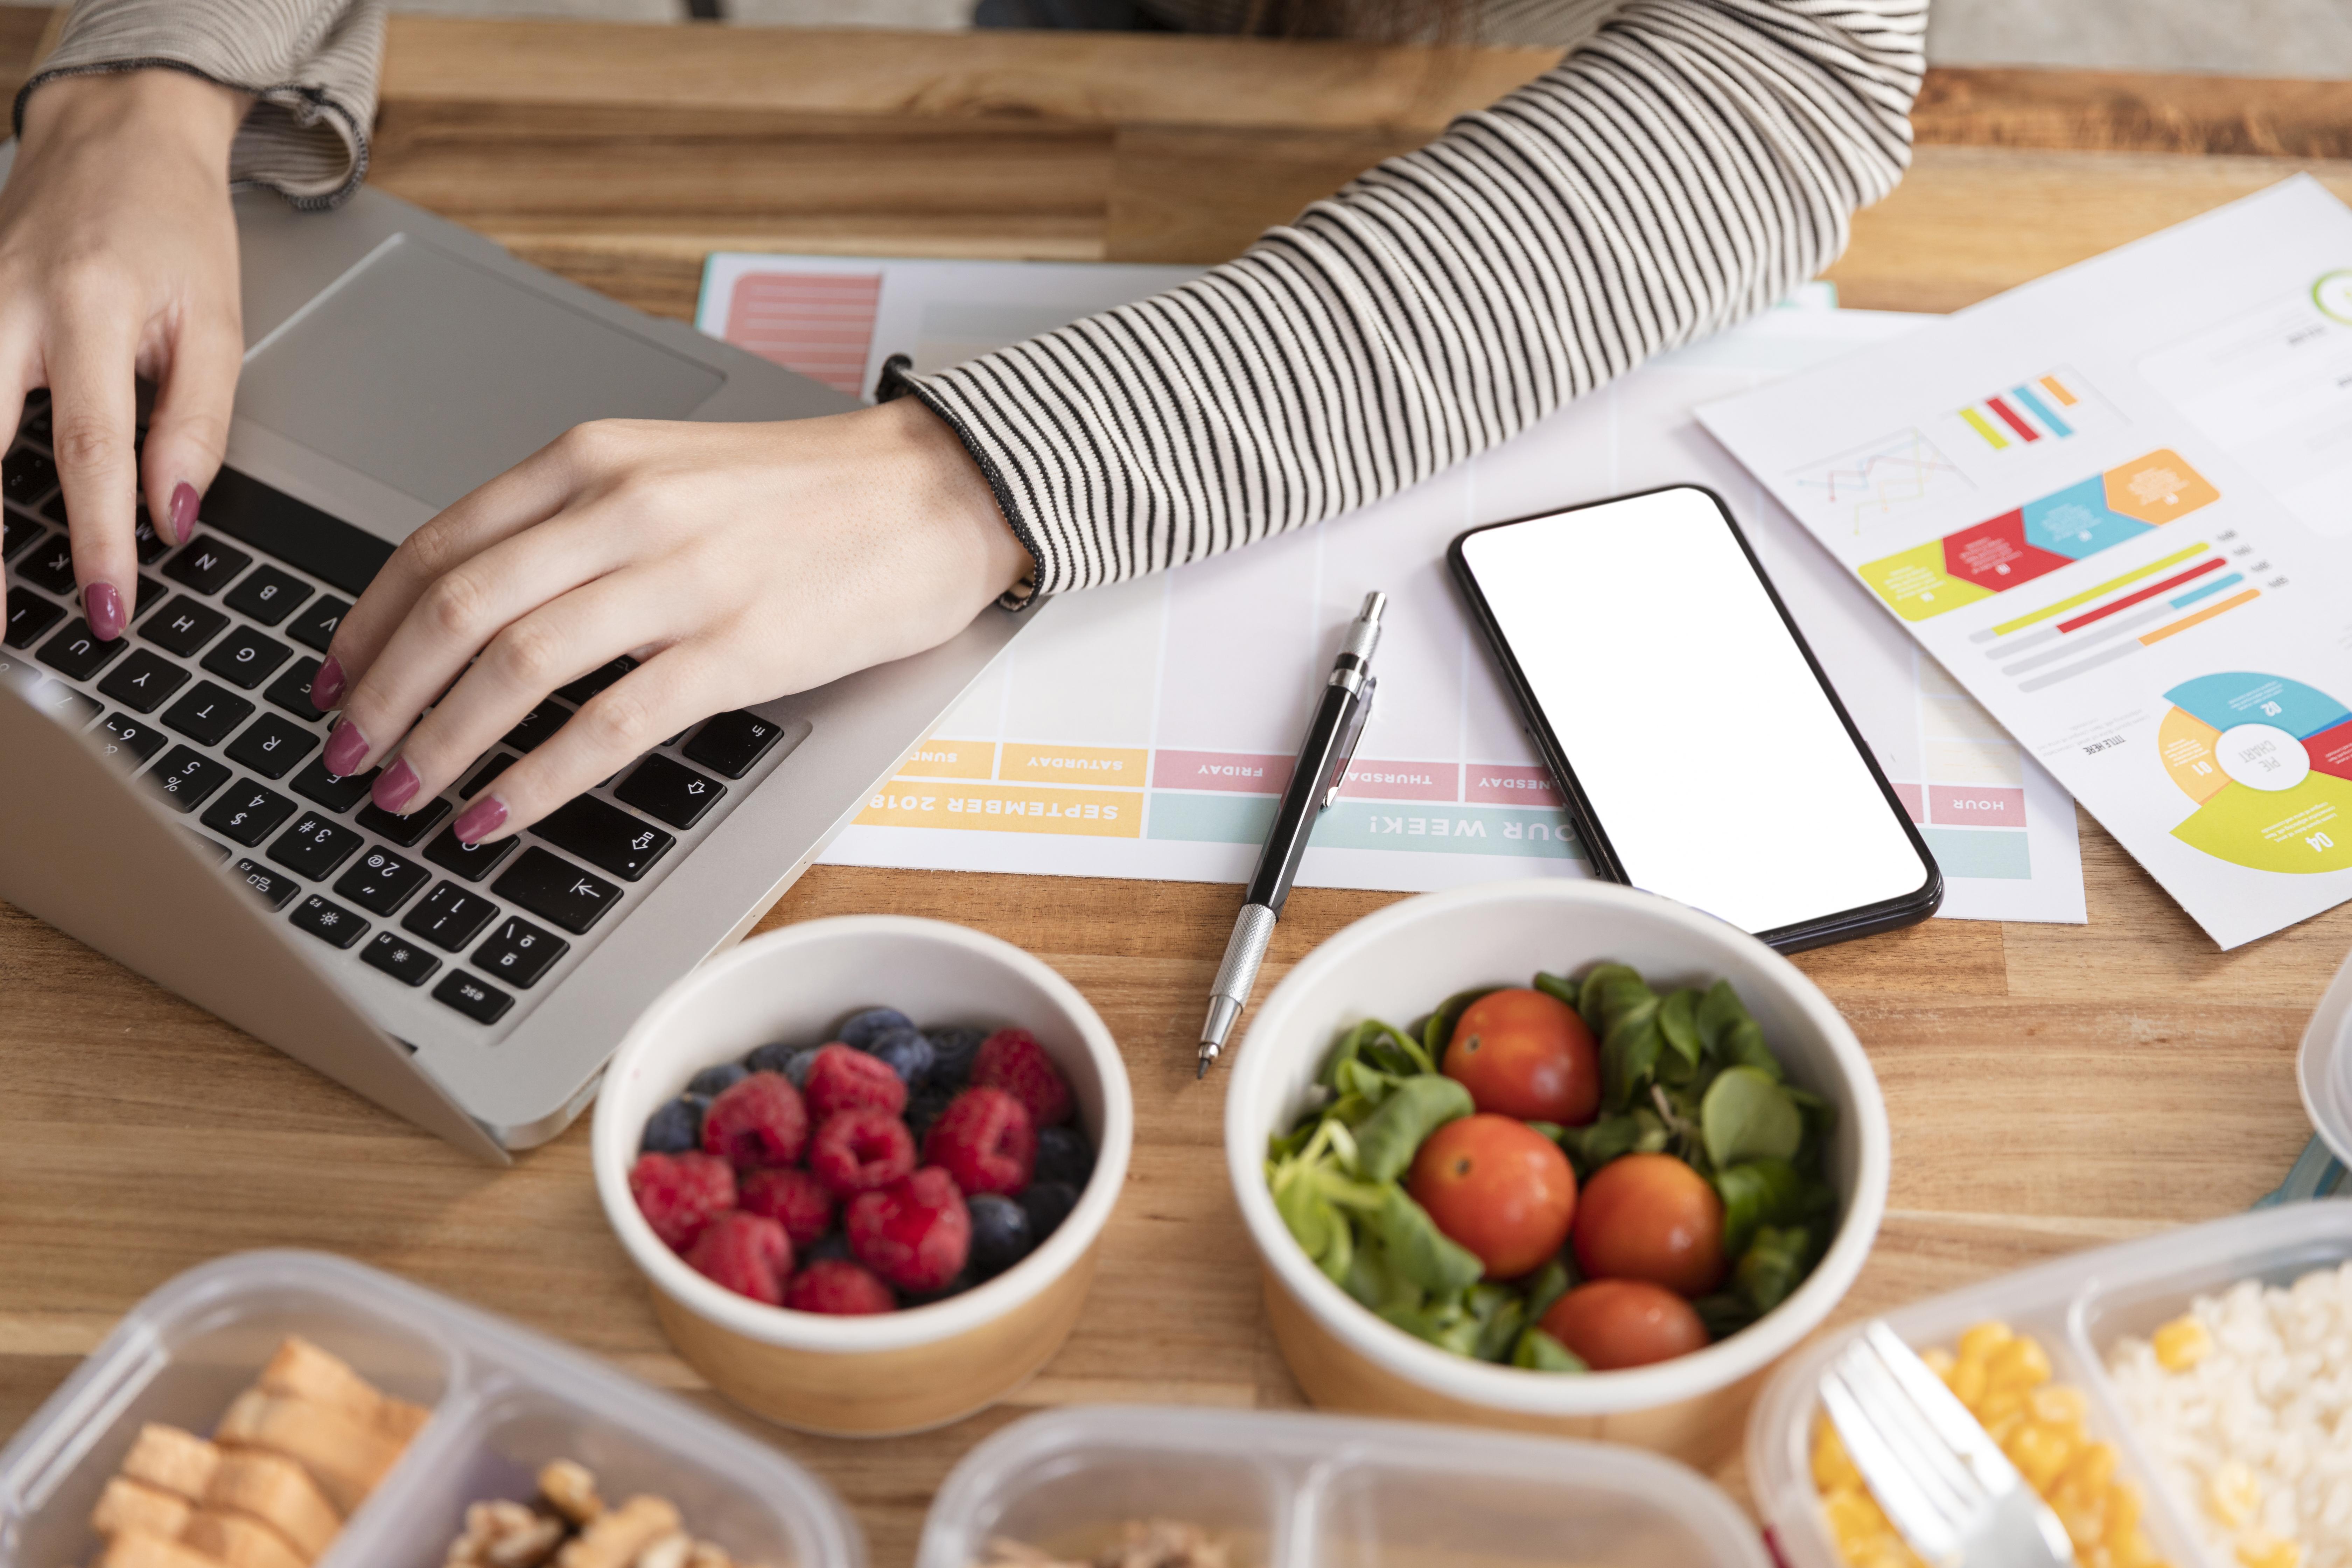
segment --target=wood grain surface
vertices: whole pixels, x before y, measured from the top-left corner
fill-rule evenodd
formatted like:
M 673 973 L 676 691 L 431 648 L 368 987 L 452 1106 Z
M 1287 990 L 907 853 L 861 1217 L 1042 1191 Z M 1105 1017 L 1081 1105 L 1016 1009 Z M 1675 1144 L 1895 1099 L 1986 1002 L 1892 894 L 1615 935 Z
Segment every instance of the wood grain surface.
M 715 247 L 1216 261 L 1361 168 L 1541 68 L 1549 58 L 1136 38 L 910 37 L 468 23 L 396 18 L 375 178 L 614 297 L 674 316 L 690 312 L 701 255 Z M 0 1431 L 14 1430 L 134 1300 L 187 1266 L 237 1248 L 291 1245 L 339 1251 L 519 1319 L 709 1404 L 667 1343 L 592 1192 L 583 1125 L 502 1173 L 485 1170 L 33 920 L 0 906 Z M 2243 1209 L 2279 1181 L 2309 1133 L 2294 1091 L 2293 1053 L 2305 1019 L 2352 940 L 2352 909 L 2221 955 L 2107 837 L 2084 822 L 2090 923 L 2082 928 L 1940 921 L 1800 959 L 1854 1023 L 1886 1089 L 1896 1155 L 1887 1224 L 1843 1315 L 1864 1313 L 2072 1249 Z M 1219 1081 L 1193 1082 L 1192 1035 L 1235 907 L 1232 887 L 817 868 L 765 922 L 877 910 L 958 920 L 1019 943 L 1058 967 L 1097 1006 L 1126 1049 L 1139 1104 L 1136 1158 L 1087 1309 L 1069 1343 L 1014 1404 L 932 1435 L 877 1443 L 806 1439 L 738 1418 L 824 1476 L 854 1507 L 881 1565 L 907 1563 L 936 1483 L 977 1439 L 1033 1406 L 1112 1399 L 1277 1406 L 1300 1399 L 1265 1325 L 1255 1264 L 1222 1171 Z M 2341 88 L 2063 73 L 1934 73 L 1915 174 L 1857 224 L 1853 249 L 1831 272 L 1851 305 L 1949 310 L 2306 169 L 2352 197 Z M 1259 993 L 1312 945 L 1390 897 L 1304 889 L 1291 901 Z M 19 79 L 39 30 L 0 10 L 0 76 Z

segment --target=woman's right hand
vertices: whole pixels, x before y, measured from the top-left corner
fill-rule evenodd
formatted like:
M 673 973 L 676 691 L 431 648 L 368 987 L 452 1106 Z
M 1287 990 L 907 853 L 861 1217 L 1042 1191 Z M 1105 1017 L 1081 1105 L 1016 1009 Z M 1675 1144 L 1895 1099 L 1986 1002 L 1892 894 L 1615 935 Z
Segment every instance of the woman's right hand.
M 77 581 L 90 626 L 102 640 L 119 637 L 134 613 L 138 565 L 133 537 L 141 489 L 160 535 L 174 545 L 185 540 L 224 453 L 243 349 L 236 230 L 228 194 L 229 149 L 250 98 L 175 69 L 60 78 L 37 88 L 26 107 L 21 142 L 0 201 L 0 405 L 13 431 L 26 391 L 47 385 L 52 395 L 52 439 L 65 496 Z M 158 387 L 142 455 L 136 442 L 135 376 Z

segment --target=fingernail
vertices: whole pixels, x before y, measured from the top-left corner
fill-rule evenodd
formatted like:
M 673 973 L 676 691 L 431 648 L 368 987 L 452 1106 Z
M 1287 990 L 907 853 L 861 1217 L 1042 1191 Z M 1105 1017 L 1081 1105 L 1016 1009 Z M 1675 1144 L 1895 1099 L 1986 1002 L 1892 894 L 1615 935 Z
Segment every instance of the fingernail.
M 386 812 L 399 814 L 416 792 L 420 779 L 404 755 L 378 776 L 372 788 L 372 798 L 376 805 Z
M 357 771 L 358 765 L 367 753 L 369 746 L 365 737 L 348 719 L 340 721 L 331 735 L 322 755 L 323 764 L 330 773 L 339 776 L 350 776 Z
M 121 637 L 125 623 L 124 606 L 119 591 L 110 584 L 99 583 L 89 585 L 84 594 L 87 620 L 94 636 L 100 641 L 110 642 Z
M 314 676 L 310 691 L 310 698 L 313 707 L 322 713 L 332 710 L 345 689 L 345 675 L 338 660 L 331 656 L 323 660 Z
M 185 543 L 190 537 L 195 522 L 199 499 L 198 493 L 191 484 L 184 481 L 176 486 L 170 499 L 169 515 L 175 543 Z
M 463 843 L 470 847 L 503 824 L 508 815 L 508 807 L 496 795 L 486 795 L 468 807 L 453 825 L 454 834 Z

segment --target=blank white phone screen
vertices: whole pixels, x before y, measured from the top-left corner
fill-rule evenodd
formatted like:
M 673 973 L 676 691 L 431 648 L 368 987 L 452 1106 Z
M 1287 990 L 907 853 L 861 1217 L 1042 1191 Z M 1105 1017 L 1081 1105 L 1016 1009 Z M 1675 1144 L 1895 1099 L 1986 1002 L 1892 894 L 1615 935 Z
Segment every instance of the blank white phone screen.
M 1675 899 L 1760 934 L 1916 893 L 1930 875 L 1712 497 L 1681 487 L 1480 531 L 1465 540 L 1462 552 L 1570 767 L 1633 886 Z

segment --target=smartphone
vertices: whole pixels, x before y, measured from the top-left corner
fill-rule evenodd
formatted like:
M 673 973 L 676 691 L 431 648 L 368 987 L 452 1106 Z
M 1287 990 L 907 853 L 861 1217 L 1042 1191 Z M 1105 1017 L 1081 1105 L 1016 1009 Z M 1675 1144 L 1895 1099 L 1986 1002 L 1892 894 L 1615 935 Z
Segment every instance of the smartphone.
M 1666 896 L 1734 923 L 1783 952 L 1799 950 L 1924 921 L 1942 901 L 1942 874 L 1721 500 L 1705 487 L 1680 485 L 1472 529 L 1452 541 L 1448 564 L 1557 783 L 1593 870 L 1607 879 Z

